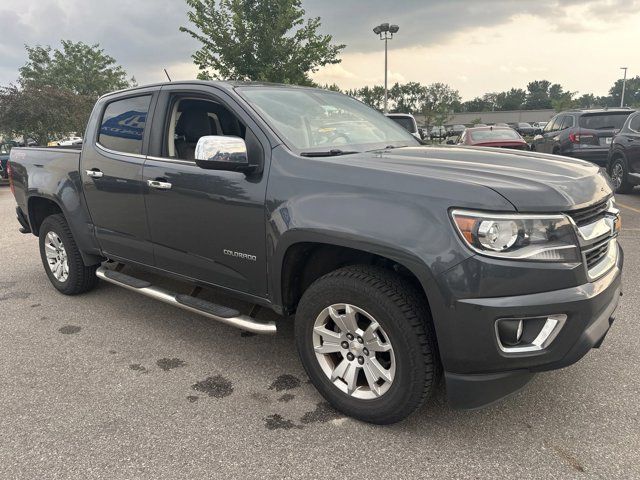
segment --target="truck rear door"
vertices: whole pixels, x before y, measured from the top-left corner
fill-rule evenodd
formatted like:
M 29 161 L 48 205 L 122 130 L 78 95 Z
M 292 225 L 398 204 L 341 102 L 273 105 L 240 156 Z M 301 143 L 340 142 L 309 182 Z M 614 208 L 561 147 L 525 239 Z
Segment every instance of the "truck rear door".
M 151 89 L 142 89 L 102 99 L 96 106 L 89 125 L 81 158 L 80 171 L 86 200 L 94 227 L 96 237 L 104 254 L 110 258 L 128 260 L 153 266 L 153 251 L 146 219 L 144 196 L 146 186 L 143 182 L 142 174 L 149 134 L 147 126 L 147 119 L 153 108 L 158 93 Z

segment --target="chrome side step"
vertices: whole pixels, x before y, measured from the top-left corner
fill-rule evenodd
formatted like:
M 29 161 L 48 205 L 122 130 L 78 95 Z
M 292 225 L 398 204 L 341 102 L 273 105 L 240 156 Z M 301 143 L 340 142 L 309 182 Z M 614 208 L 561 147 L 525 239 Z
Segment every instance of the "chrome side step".
M 96 271 L 97 277 L 108 282 L 180 308 L 190 311 L 243 330 L 258 334 L 275 334 L 277 329 L 274 322 L 258 322 L 255 318 L 242 314 L 236 310 L 188 295 L 175 293 L 155 286 L 146 281 L 100 266 Z

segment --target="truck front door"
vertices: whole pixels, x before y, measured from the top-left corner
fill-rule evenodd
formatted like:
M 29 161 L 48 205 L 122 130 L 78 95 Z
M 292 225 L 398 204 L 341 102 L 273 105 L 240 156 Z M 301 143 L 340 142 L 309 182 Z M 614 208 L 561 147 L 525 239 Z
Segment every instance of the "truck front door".
M 97 104 L 87 129 L 88 134 L 84 141 L 80 169 L 85 198 L 88 206 L 96 237 L 104 254 L 110 258 L 128 260 L 153 266 L 153 250 L 150 242 L 144 203 L 144 193 L 146 186 L 143 182 L 142 174 L 148 137 L 147 118 L 150 114 L 157 92 L 148 90 L 135 90 L 124 96 L 106 97 Z
M 169 85 L 162 88 L 154 118 L 150 152 L 144 167 L 144 179 L 149 185 L 146 200 L 148 222 L 155 253 L 155 264 L 159 268 L 194 279 L 260 297 L 267 296 L 266 270 L 265 217 L 266 170 L 256 174 L 201 169 L 194 162 L 195 147 L 199 138 L 206 135 L 228 135 L 246 138 L 250 158 L 258 156 L 264 166 L 271 149 L 268 139 L 247 114 L 226 94 L 211 87 Z

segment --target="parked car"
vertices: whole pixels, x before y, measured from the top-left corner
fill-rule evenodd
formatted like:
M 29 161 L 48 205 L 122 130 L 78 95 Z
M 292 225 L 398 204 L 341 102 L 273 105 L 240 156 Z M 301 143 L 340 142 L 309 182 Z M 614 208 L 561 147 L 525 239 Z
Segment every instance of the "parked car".
M 627 118 L 634 111 L 627 109 L 612 109 L 571 110 L 558 114 L 546 125 L 541 135 L 537 135 L 532 142 L 532 150 L 577 158 L 593 162 L 602 166 L 606 166 L 610 148 L 613 138 L 617 131 L 621 130 Z
M 82 144 L 82 138 L 77 136 L 72 136 L 59 141 L 58 144 L 60 146 L 71 146 L 78 145 Z
M 616 193 L 628 193 L 632 190 L 634 186 L 640 184 L 640 112 L 636 112 L 628 116 L 620 131 L 613 139 L 609 152 L 607 166 L 607 170 L 611 178 Z
M 452 137 L 459 136 L 465 131 L 467 127 L 461 124 L 457 124 L 452 126 L 449 130 L 447 134 L 448 137 Z
M 421 140 L 422 138 L 417 125 L 415 118 L 410 114 L 396 113 L 390 113 L 385 115 L 410 133 L 415 137 Z
M 495 127 L 507 127 L 512 128 L 506 123 L 496 123 L 492 125 Z
M 517 122 L 513 128 L 521 135 L 524 136 L 532 136 L 536 134 L 536 128 L 531 125 L 531 124 L 524 122 Z
M 22 232 L 38 236 L 43 267 L 52 285 L 65 295 L 89 292 L 99 279 L 225 324 L 257 333 L 275 333 L 277 324 L 200 298 L 194 286 L 218 288 L 230 295 L 286 317 L 295 314 L 295 345 L 312 383 L 337 410 L 362 420 L 382 424 L 400 421 L 424 403 L 444 375 L 449 403 L 459 409 L 485 406 L 523 387 L 538 372 L 571 365 L 604 340 L 620 298 L 623 256 L 617 241 L 620 222 L 607 175 L 594 165 L 572 160 L 552 162 L 548 156 L 496 149 L 426 147 L 405 130 L 357 100 L 338 93 L 309 88 L 251 83 L 184 81 L 134 88 L 101 96 L 92 112 L 82 148 L 14 148 L 11 152 L 10 180 Z M 180 279 L 185 284 L 171 291 L 157 285 L 157 275 Z M 321 106 L 336 108 L 341 118 L 328 118 Z M 146 280 L 131 264 L 158 274 Z M 107 296 L 87 298 L 95 309 Z M 277 360 L 274 353 L 264 350 L 262 361 Z M 130 308 L 130 298 L 112 308 Z
M 486 127 L 487 125 L 483 123 L 476 123 L 475 125 L 474 123 L 474 128 L 481 127 Z
M 535 134 L 541 134 L 544 128 L 547 124 L 549 122 L 535 122 L 531 124 L 536 130 Z
M 443 126 L 435 126 L 431 128 L 430 135 L 429 135 L 432 140 L 438 138 L 438 139 L 445 138 L 447 131 L 446 133 L 446 128 Z
M 0 146 L 0 176 L 4 179 L 8 179 L 7 168 L 7 163 L 9 159 L 10 152 L 12 145 L 8 143 L 2 143 Z
M 458 141 L 459 145 L 491 147 L 516 149 L 521 150 L 529 150 L 529 146 L 519 133 L 508 127 L 475 127 L 473 128 L 467 128 Z

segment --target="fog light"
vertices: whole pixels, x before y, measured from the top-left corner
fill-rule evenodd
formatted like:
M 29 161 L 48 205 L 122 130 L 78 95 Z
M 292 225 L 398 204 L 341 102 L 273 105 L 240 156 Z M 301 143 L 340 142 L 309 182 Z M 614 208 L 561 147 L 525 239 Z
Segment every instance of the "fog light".
M 506 319 L 499 322 L 497 327 L 498 329 L 498 336 L 500 341 L 503 345 L 514 346 L 520 343 L 522 336 L 524 323 L 523 319 Z
M 498 319 L 495 324 L 496 335 L 499 347 L 503 352 L 510 353 L 524 353 L 542 350 L 548 347 L 553 341 L 566 321 L 567 316 L 562 314 L 539 317 L 513 318 Z

